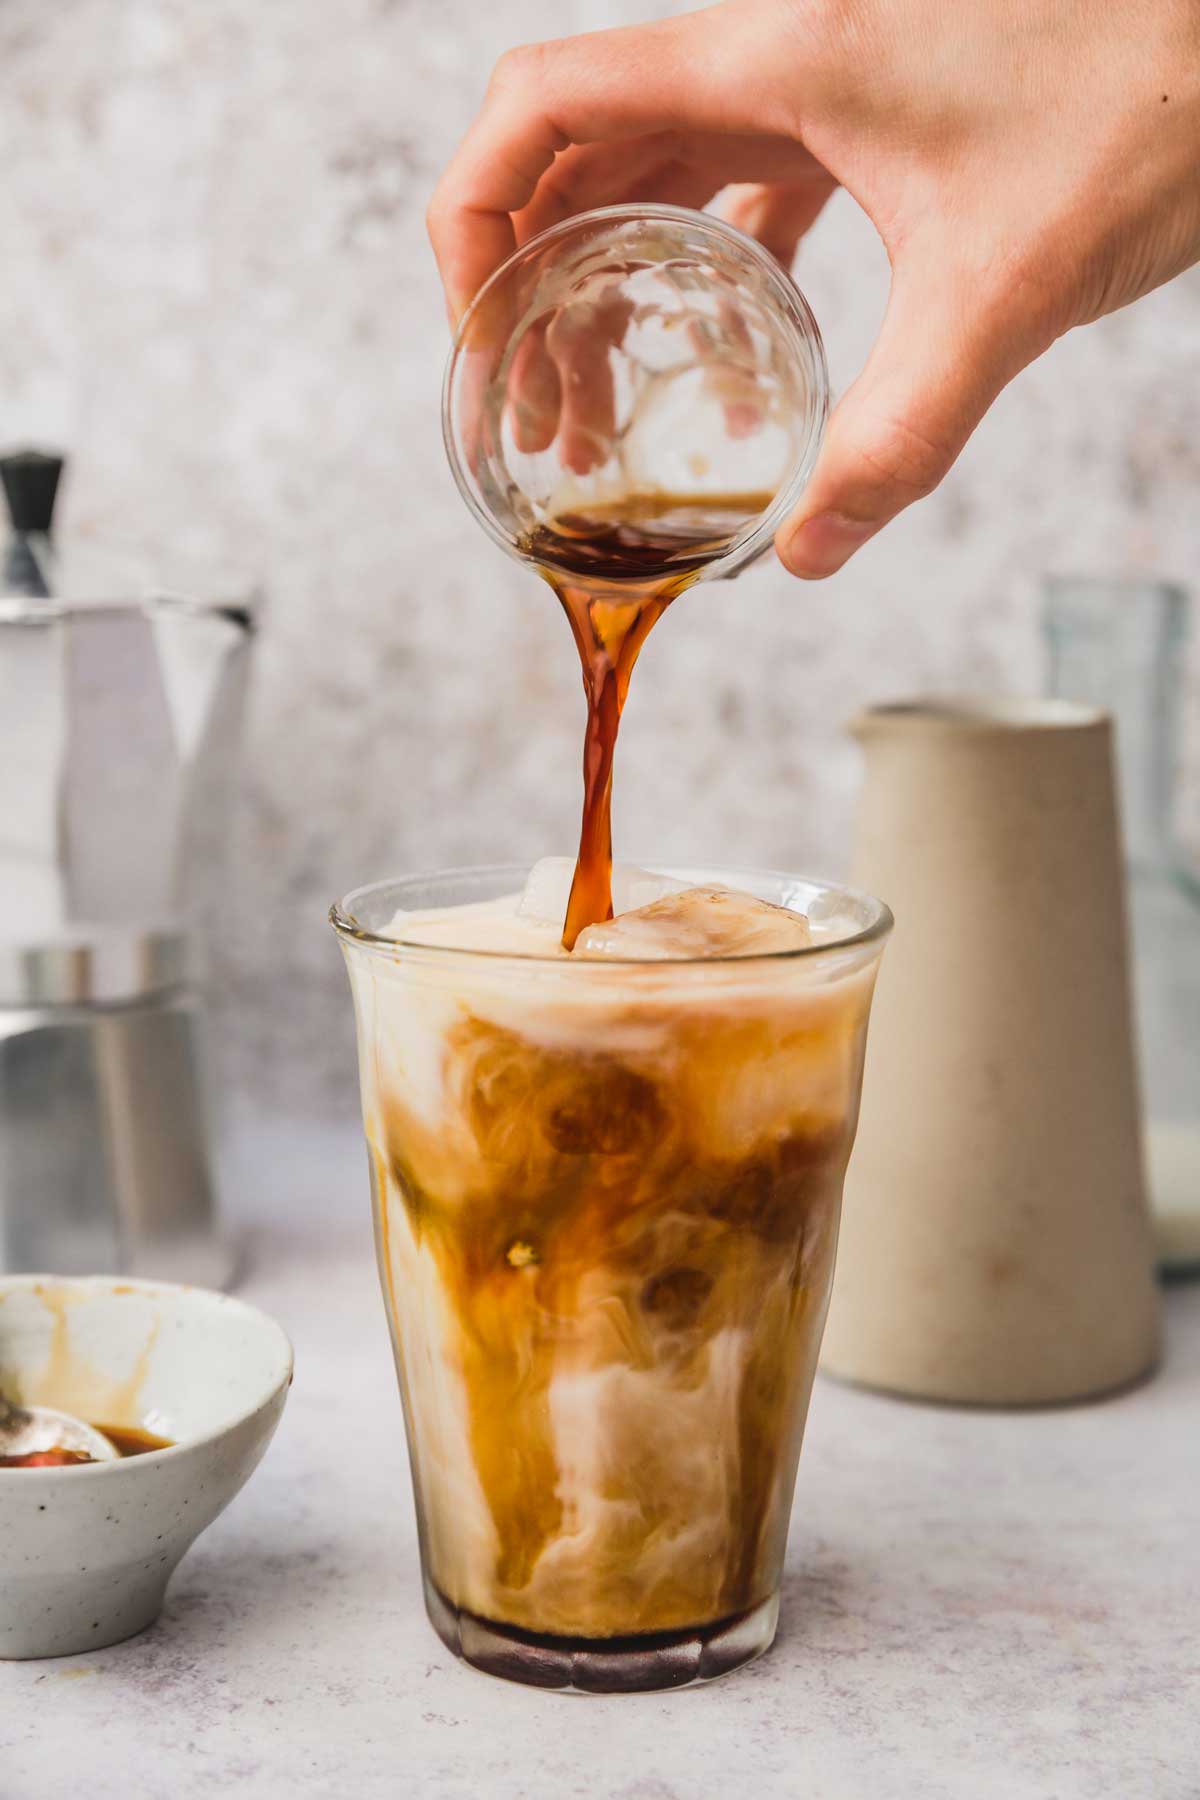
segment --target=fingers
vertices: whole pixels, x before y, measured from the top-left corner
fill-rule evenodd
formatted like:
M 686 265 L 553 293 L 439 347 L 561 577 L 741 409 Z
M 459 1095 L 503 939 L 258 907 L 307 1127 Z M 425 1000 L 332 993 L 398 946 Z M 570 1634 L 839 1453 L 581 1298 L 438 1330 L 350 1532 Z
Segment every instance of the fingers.
M 728 436 L 735 440 L 748 437 L 758 430 L 763 420 L 765 403 L 751 332 L 739 307 L 727 296 L 718 300 L 716 318 L 695 317 L 688 323 L 687 336 L 704 370 L 704 386 L 721 402 Z
M 582 476 L 603 465 L 611 454 L 615 425 L 615 396 L 609 360 L 610 347 L 621 342 L 632 311 L 632 302 L 616 293 L 595 303 L 568 304 L 557 311 L 546 332 L 546 347 L 557 368 L 561 395 L 561 409 L 558 425 L 559 458 L 564 467 Z
M 901 280 L 898 272 L 883 327 L 866 367 L 833 414 L 814 476 L 798 508 L 776 534 L 776 548 L 787 569 L 802 577 L 819 578 L 836 572 L 865 541 L 910 503 L 930 493 L 940 483 L 999 390 L 1045 346 L 1012 334 L 1003 314 L 985 305 L 970 283 L 944 276 L 944 284 L 932 291 L 928 281 Z
M 805 179 L 795 182 L 739 185 L 731 188 L 720 210 L 728 221 L 759 241 L 786 269 L 791 267 L 800 240 L 813 224 L 837 185 L 833 178 L 817 164 L 813 164 Z
M 516 245 L 512 216 L 528 206 L 556 155 L 571 145 L 610 143 L 670 132 L 754 133 L 766 130 L 759 84 L 740 75 L 746 40 L 734 14 L 718 7 L 647 25 L 592 34 L 510 52 L 497 67 L 483 107 L 438 186 L 429 209 L 428 227 L 452 312 L 457 318 L 484 280 Z
M 645 198 L 673 204 L 705 205 L 720 185 L 719 179 L 676 160 L 676 133 L 654 133 L 628 142 L 569 147 L 558 155 L 537 186 L 533 199 L 513 220 L 518 244 L 567 218 L 592 208 Z
M 557 434 L 562 398 L 562 388 L 558 365 L 546 346 L 547 320 L 534 321 L 519 342 L 514 353 L 507 388 L 514 440 L 518 451 L 535 455 L 549 448 Z
M 662 131 L 620 142 L 573 145 L 559 153 L 538 184 L 533 199 L 514 220 L 518 243 L 566 218 L 594 207 L 641 200 L 703 208 L 721 190 L 742 176 L 757 183 L 776 179 L 800 182 L 809 177 L 826 182 L 831 180 L 797 140 L 781 136 Z

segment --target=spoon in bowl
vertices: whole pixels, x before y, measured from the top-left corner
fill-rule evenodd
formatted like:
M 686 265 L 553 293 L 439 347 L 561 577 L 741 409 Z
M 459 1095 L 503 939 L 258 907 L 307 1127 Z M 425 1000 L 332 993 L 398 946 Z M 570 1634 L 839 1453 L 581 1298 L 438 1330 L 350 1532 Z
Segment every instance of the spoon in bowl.
M 69 1414 L 49 1407 L 16 1405 L 0 1391 L 0 1468 L 68 1465 L 72 1463 L 115 1461 L 119 1454 L 112 1442 L 101 1432 Z

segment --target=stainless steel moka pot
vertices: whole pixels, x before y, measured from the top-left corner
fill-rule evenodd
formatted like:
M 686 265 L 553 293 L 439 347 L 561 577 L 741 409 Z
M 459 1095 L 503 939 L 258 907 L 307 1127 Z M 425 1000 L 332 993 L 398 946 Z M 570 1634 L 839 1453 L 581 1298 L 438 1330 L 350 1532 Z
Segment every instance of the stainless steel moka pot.
M 215 899 L 253 625 L 249 604 L 151 591 L 134 598 L 66 599 L 58 586 L 51 526 L 61 459 L 26 452 L 0 460 L 11 531 L 0 555 L 0 1271 L 121 1272 L 220 1286 L 231 1276 L 231 1257 L 218 1232 L 214 1174 L 204 1092 L 199 924 Z

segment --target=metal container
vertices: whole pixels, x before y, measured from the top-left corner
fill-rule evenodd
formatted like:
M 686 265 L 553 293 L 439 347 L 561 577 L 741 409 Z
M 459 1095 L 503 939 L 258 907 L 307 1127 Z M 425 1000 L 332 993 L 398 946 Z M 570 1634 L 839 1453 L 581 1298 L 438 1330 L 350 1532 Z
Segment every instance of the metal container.
M 125 1272 L 220 1286 L 230 1277 L 231 1257 L 219 1234 L 203 1072 L 202 925 L 216 895 L 253 624 L 249 603 L 150 592 L 127 600 L 68 600 L 52 597 L 49 517 L 35 533 L 5 479 L 16 528 L 4 559 L 5 575 L 36 569 L 23 594 L 0 599 L 0 1271 Z

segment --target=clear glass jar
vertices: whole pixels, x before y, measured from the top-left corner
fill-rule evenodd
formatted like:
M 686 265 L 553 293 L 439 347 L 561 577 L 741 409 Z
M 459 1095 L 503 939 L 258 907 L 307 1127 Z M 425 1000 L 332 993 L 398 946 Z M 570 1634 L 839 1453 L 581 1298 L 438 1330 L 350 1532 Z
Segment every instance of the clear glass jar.
M 1116 725 L 1119 788 L 1128 876 L 1135 993 L 1139 1033 L 1148 1188 L 1155 1215 L 1161 1262 L 1170 1269 L 1200 1268 L 1200 875 L 1179 847 L 1173 826 L 1182 660 L 1188 622 L 1189 596 L 1178 587 L 1160 582 L 1050 578 L 1045 586 L 1045 621 L 1052 693 L 1099 706 L 1112 713 Z
M 586 212 L 529 240 L 485 285 L 460 323 L 444 381 L 443 427 L 449 461 L 466 503 L 492 539 L 518 558 L 529 559 L 534 534 L 562 515 L 677 514 L 681 533 L 695 535 L 696 517 L 711 516 L 714 542 L 702 573 L 730 576 L 766 549 L 812 473 L 829 407 L 828 375 L 822 343 L 812 312 L 789 276 L 762 246 L 714 216 L 671 206 L 629 205 Z M 535 559 L 553 568 L 553 546 L 541 541 Z

